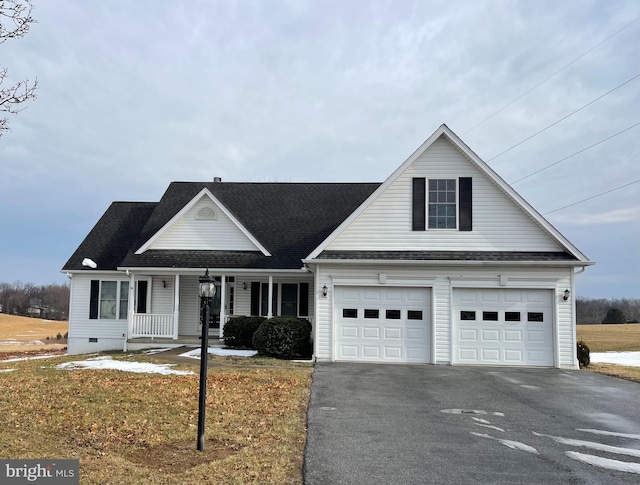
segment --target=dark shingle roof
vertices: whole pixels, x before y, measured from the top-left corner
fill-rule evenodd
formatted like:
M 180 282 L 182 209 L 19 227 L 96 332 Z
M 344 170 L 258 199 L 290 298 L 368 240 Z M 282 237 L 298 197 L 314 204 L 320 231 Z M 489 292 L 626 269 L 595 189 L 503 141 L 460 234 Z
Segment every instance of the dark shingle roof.
M 84 258 L 90 258 L 98 265 L 97 269 L 115 269 L 123 259 L 129 251 L 133 242 L 157 205 L 157 203 L 143 202 L 113 202 L 70 258 L 61 270 L 65 271 L 83 269 L 90 269 L 83 267 L 81 263 Z
M 138 203 L 116 203 L 130 205 L 129 211 L 138 205 L 146 208 L 134 224 L 128 222 L 125 214 L 118 213 L 110 207 L 63 269 L 81 269 L 81 258 L 89 257 L 95 260 L 99 269 L 115 269 L 119 267 L 212 267 L 282 269 L 296 269 L 302 266 L 302 260 L 314 249 L 381 184 L 375 183 L 260 183 L 172 182 L 158 204 Z M 185 251 L 151 250 L 139 255 L 134 253 L 159 230 L 205 187 L 210 191 L 272 255 L 267 257 L 258 252 L 226 251 Z M 113 254 L 99 263 L 91 254 L 100 254 L 106 250 Z M 117 224 L 118 214 L 122 215 L 121 225 Z M 113 244 L 117 249 L 109 248 Z
M 576 257 L 566 252 L 520 252 L 498 251 L 322 251 L 316 259 L 347 260 L 391 260 L 446 261 L 484 261 L 507 262 L 543 262 L 566 261 L 577 261 Z

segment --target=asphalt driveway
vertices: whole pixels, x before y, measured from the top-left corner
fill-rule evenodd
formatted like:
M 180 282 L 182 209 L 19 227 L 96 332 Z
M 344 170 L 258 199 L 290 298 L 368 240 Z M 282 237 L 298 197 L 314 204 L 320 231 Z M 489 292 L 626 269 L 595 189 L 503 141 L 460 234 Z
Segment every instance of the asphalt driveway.
M 361 484 L 601 484 L 640 483 L 640 384 L 587 372 L 547 369 L 318 363 L 315 368 L 308 417 L 308 433 L 304 467 L 304 485 Z

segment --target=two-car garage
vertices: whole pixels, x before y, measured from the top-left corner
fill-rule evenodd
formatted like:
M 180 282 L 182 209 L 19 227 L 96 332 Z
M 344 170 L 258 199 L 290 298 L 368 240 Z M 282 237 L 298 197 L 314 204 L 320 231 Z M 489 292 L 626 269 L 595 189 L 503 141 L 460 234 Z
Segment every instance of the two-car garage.
M 543 289 L 465 288 L 453 288 L 450 310 L 450 362 L 454 364 L 493 365 L 554 366 L 552 291 Z M 431 348 L 432 333 L 432 289 L 425 287 L 395 287 L 380 285 L 376 286 L 336 286 L 334 305 L 334 360 L 339 361 L 433 363 Z

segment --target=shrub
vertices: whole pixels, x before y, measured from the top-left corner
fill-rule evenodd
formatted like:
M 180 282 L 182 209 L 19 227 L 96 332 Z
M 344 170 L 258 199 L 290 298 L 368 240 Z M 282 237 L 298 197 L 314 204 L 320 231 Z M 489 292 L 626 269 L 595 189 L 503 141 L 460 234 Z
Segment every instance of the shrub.
M 590 350 L 588 346 L 585 341 L 579 340 L 577 344 L 577 356 L 580 367 L 588 367 L 590 363 Z
M 224 326 L 224 341 L 227 346 L 232 347 L 253 348 L 252 340 L 255 332 L 261 324 L 265 321 L 265 317 L 253 316 L 238 316 L 230 319 Z
M 60 340 L 64 337 L 61 336 L 63 335 L 59 333 L 56 335 L 56 339 L 59 340 Z
M 253 345 L 259 354 L 284 359 L 288 359 L 298 356 L 305 356 L 309 353 L 310 345 L 311 325 L 309 321 L 290 317 L 274 317 L 263 322 L 256 331 L 253 337 Z

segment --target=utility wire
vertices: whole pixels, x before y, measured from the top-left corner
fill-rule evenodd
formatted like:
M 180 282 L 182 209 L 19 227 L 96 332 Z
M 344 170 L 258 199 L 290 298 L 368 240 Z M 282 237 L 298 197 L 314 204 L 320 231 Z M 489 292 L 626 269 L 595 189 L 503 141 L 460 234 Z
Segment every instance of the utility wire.
M 564 70 L 589 53 L 637 21 L 640 20 L 640 16 L 633 20 L 612 34 L 577 57 L 564 66 L 547 77 L 531 88 L 484 119 L 476 124 L 462 134 L 465 135 L 487 121 L 531 92 L 550 79 Z
M 554 166 L 562 162 L 596 146 L 617 136 L 627 131 L 640 125 L 640 123 L 636 123 L 636 124 L 629 127 L 593 144 L 570 155 L 564 158 L 544 167 L 525 176 L 511 183 L 513 185 L 522 181 L 545 170 Z
M 640 74 L 637 75 L 631 78 L 619 85 L 609 91 L 572 112 L 523 140 L 493 157 L 487 160 L 487 162 L 491 161 L 499 157 L 515 148 L 550 128 L 563 121 L 599 100 L 630 82 L 640 77 Z
M 570 207 L 574 206 L 587 201 L 601 196 L 621 189 L 626 187 L 640 182 L 640 179 L 634 181 L 604 192 L 598 194 L 579 201 L 573 203 L 553 210 L 545 213 L 542 215 L 547 215 L 564 209 Z

